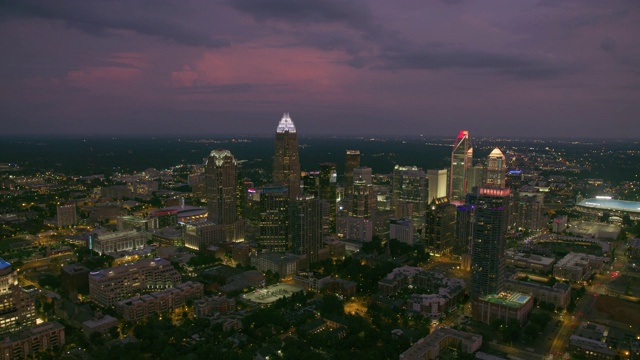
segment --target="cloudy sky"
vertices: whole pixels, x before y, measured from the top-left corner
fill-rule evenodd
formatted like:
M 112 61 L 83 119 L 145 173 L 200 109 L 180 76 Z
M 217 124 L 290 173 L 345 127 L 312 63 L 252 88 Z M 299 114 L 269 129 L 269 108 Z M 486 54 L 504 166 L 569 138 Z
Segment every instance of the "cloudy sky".
M 400 135 L 455 136 L 460 129 L 468 129 L 473 136 L 640 137 L 640 0 L 375 0 L 359 1 L 337 0 L 66 0 L 62 1 L 0 0 L 0 134 L 172 134 L 179 135 L 272 134 L 283 112 L 290 112 L 300 134 Z

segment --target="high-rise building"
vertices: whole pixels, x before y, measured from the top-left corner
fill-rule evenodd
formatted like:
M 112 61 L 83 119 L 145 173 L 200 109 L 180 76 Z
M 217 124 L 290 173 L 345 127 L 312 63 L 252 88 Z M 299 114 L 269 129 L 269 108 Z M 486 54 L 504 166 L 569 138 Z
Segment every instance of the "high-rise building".
M 415 228 L 419 229 L 423 226 L 425 213 L 427 205 L 427 178 L 425 172 L 421 169 L 415 166 L 402 166 L 396 165 L 393 171 L 391 184 L 392 186 L 392 208 L 396 210 L 396 217 L 410 217 Z
M 309 265 L 318 261 L 318 252 L 322 249 L 323 245 L 322 212 L 322 201 L 312 196 L 299 197 L 292 205 L 290 222 L 291 226 L 291 235 L 293 248 L 293 252 L 306 257 L 305 265 Z
M 58 227 L 62 227 L 73 226 L 77 224 L 77 220 L 76 207 L 75 203 L 71 204 L 67 204 L 62 206 L 57 206 L 57 223 Z
M 389 222 L 389 238 L 390 240 L 394 239 L 412 246 L 415 244 L 415 229 L 411 219 L 399 218 L 401 219 L 392 218 Z
M 353 178 L 356 179 L 361 179 L 366 182 L 365 183 L 370 185 L 373 183 L 372 180 L 373 175 L 372 174 L 372 169 L 369 167 L 363 166 L 365 167 L 358 167 L 353 169 Z
M 429 205 L 426 213 L 425 234 L 426 245 L 431 251 L 437 254 L 450 254 L 454 246 L 456 234 L 456 206 L 450 203 L 447 197 L 433 199 Z
M 300 179 L 301 175 L 299 157 L 299 150 L 297 134 L 295 126 L 288 113 L 285 113 L 280 121 L 276 130 L 275 152 L 273 164 L 273 180 L 274 184 L 287 186 L 289 193 L 289 198 L 294 201 L 300 193 Z
M 329 206 L 329 228 L 331 233 L 335 232 L 336 217 L 337 211 L 336 207 L 337 203 L 337 176 L 336 165 L 332 163 L 322 163 L 320 166 L 319 195 L 320 199 L 327 202 Z
M 319 198 L 320 171 L 310 171 L 303 173 L 302 178 L 303 191 L 304 195 L 311 195 Z
M 0 334 L 17 331 L 32 326 L 36 324 L 35 302 L 18 284 L 18 278 L 17 273 L 8 262 L 0 258 Z
M 211 237 L 209 240 L 203 241 L 200 245 L 205 246 L 212 243 L 227 242 L 238 242 L 244 240 L 244 220 L 238 217 L 238 208 L 237 204 L 240 199 L 238 190 L 237 173 L 237 163 L 234 157 L 229 150 L 223 149 L 212 150 L 206 161 L 205 172 L 205 178 L 208 216 L 208 222 L 215 226 L 215 230 L 209 225 Z
M 510 192 L 509 188 L 495 188 L 479 187 L 476 193 L 467 195 L 467 203 L 472 205 L 472 229 L 471 270 L 472 274 L 471 291 L 472 298 L 476 298 L 480 296 L 499 293 L 502 289 L 505 277 L 504 268 L 506 259 L 504 253 L 506 242 L 505 236 L 507 229 L 508 214 L 506 210 L 508 206 Z
M 467 171 L 472 166 L 473 154 L 473 150 L 468 130 L 461 130 L 456 140 L 455 141 L 451 157 L 451 161 L 449 191 L 449 197 L 452 202 L 457 203 L 464 203 L 465 197 L 469 190 L 468 185 Z
M 217 224 L 234 224 L 237 220 L 237 164 L 235 159 L 229 150 L 223 149 L 212 150 L 207 160 L 205 169 L 206 183 L 206 190 L 208 217 L 208 221 Z
M 440 169 L 427 169 L 428 189 L 428 196 L 427 200 L 430 204 L 434 199 L 446 197 L 447 195 L 447 180 L 448 170 L 446 169 L 438 170 Z
M 260 195 L 260 213 L 259 236 L 258 241 L 261 247 L 270 251 L 279 252 L 289 251 L 291 247 L 289 232 L 289 208 L 290 202 L 287 186 L 266 186 L 262 188 Z
M 367 184 L 362 178 L 354 179 L 353 186 L 353 193 L 349 202 L 349 212 L 350 216 L 371 219 L 376 208 L 377 200 L 377 196 L 371 184 Z
M 530 192 L 518 191 L 513 194 L 513 198 L 510 204 L 509 215 L 509 228 L 520 231 L 538 231 L 545 228 L 547 221 L 544 215 L 543 207 L 544 199 L 544 193 L 538 192 Z
M 500 188 L 505 188 L 506 172 L 506 159 L 502 152 L 496 147 L 489 155 L 487 159 L 487 165 L 485 185 L 489 187 Z
M 360 162 L 361 156 L 359 150 L 346 150 L 345 165 L 344 178 L 345 176 L 344 184 L 346 197 L 349 197 L 353 192 L 353 181 L 358 178 L 356 176 L 355 178 L 353 173 L 354 169 L 360 167 Z
M 472 236 L 472 228 L 471 224 L 472 212 L 473 209 L 471 205 L 466 204 L 457 206 L 456 211 L 456 232 L 455 241 L 453 249 L 453 253 L 460 255 L 466 254 L 470 254 L 471 250 Z

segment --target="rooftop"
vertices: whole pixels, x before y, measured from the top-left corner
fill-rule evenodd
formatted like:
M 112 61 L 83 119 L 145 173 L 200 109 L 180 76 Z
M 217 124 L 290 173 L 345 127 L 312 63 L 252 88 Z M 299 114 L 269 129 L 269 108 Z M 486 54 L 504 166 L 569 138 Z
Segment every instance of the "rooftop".
M 288 113 L 284 113 L 282 118 L 279 123 L 276 132 L 279 133 L 283 133 L 287 132 L 292 133 L 296 133 L 296 129 L 294 124 Z
M 592 198 L 583 200 L 576 204 L 577 206 L 595 209 L 602 209 L 618 211 L 631 212 L 640 213 L 640 202 L 620 200 L 611 199 L 607 198 Z
M 504 292 L 499 294 L 492 294 L 483 296 L 479 299 L 481 300 L 497 304 L 508 306 L 514 308 L 520 308 L 531 299 L 531 296 L 517 292 L 513 293 Z

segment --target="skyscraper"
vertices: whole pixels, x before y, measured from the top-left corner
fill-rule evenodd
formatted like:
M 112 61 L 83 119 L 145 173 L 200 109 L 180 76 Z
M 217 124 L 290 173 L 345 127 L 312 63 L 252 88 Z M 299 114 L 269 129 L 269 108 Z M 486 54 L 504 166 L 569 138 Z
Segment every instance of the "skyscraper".
M 288 187 L 289 195 L 290 200 L 295 200 L 300 192 L 300 178 L 301 174 L 300 169 L 298 140 L 295 126 L 288 113 L 285 113 L 280 121 L 276 130 L 275 152 L 273 166 L 273 182 L 277 185 L 283 185 Z
M 311 196 L 301 196 L 292 204 L 290 221 L 291 227 L 291 235 L 293 248 L 292 250 L 297 254 L 306 256 L 306 265 L 318 262 L 318 252 L 323 248 L 322 209 L 322 202 L 318 199 Z
M 36 321 L 35 306 L 35 302 L 18 284 L 18 278 L 17 271 L 13 270 L 11 264 L 0 258 L 0 334 L 11 332 L 35 325 Z
M 424 217 L 427 205 L 427 178 L 425 173 L 422 169 L 415 166 L 403 166 L 395 165 L 392 175 L 392 206 L 396 211 L 396 218 L 407 217 L 411 218 L 416 229 L 420 229 L 424 223 Z
M 229 150 L 218 149 L 212 151 L 206 160 L 205 171 L 205 191 L 207 200 L 208 220 L 207 226 L 201 228 L 202 234 L 197 237 L 198 248 L 212 243 L 244 241 L 244 220 L 238 217 L 237 205 L 238 201 L 237 164 L 235 159 Z
M 487 163 L 486 178 L 485 183 L 488 187 L 501 188 L 505 188 L 506 172 L 506 159 L 502 152 L 496 147 L 489 155 L 487 159 Z
M 289 205 L 290 203 L 287 186 L 266 186 L 262 188 L 260 196 L 260 213 L 259 236 L 258 242 L 262 248 L 277 252 L 284 252 L 290 250 L 291 247 L 289 233 Z
M 335 232 L 336 226 L 337 185 L 337 176 L 336 165 L 332 163 L 322 163 L 320 166 L 319 193 L 319 199 L 326 201 L 329 205 L 329 228 L 331 233 Z
M 467 195 L 467 202 L 472 205 L 472 231 L 471 270 L 472 274 L 471 293 L 473 298 L 484 295 L 499 293 L 502 289 L 504 281 L 505 258 L 504 253 L 506 242 L 505 238 L 508 218 L 507 210 L 510 192 L 509 188 L 493 188 L 479 187 L 476 193 Z
M 237 165 L 235 159 L 229 150 L 222 149 L 212 150 L 206 161 L 205 176 L 208 217 L 208 221 L 218 224 L 231 224 L 237 222 Z
M 456 206 L 450 203 L 446 197 L 432 199 L 426 212 L 425 237 L 427 247 L 436 254 L 450 254 L 454 246 L 456 235 Z
M 451 167 L 449 175 L 450 176 L 449 195 L 450 200 L 455 203 L 459 203 L 464 202 L 465 197 L 469 190 L 468 185 L 467 171 L 472 166 L 473 150 L 468 130 L 461 130 L 456 140 L 455 140 L 451 158 Z
M 427 200 L 430 204 L 434 199 L 446 197 L 447 195 L 447 179 L 448 169 L 427 169 L 428 189 L 428 196 Z
M 348 198 L 353 192 L 353 187 L 354 175 L 353 173 L 354 169 L 360 167 L 360 150 L 346 150 L 345 165 L 345 194 Z

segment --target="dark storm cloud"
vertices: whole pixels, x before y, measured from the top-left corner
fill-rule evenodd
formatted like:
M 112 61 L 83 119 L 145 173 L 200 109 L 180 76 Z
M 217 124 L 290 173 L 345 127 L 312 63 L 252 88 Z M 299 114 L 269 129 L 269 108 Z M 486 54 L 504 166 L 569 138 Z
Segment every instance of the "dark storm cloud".
M 8 1 L 0 1 L 0 21 L 15 18 L 37 18 L 62 21 L 68 26 L 95 35 L 105 36 L 109 30 L 123 30 L 132 31 L 142 35 L 153 36 L 190 46 L 201 46 L 213 48 L 229 46 L 229 40 L 217 38 L 208 33 L 188 28 L 174 22 L 165 21 L 159 16 L 149 16 L 147 10 L 152 11 L 153 7 L 146 9 L 135 2 L 122 2 L 118 1 L 92 2 L 79 0 L 61 1 L 63 2 L 38 0 Z
M 208 85 L 197 85 L 186 87 L 181 87 L 177 89 L 177 93 L 182 94 L 231 94 L 248 93 L 258 91 L 267 91 L 271 93 L 285 93 L 294 91 L 291 85 L 283 84 L 262 84 L 240 83 L 236 83 L 232 84 Z
M 373 21 L 371 12 L 364 2 L 354 1 L 330 0 L 307 1 L 289 0 L 261 1 L 247 0 L 231 0 L 227 3 L 235 9 L 251 16 L 258 21 L 280 21 L 297 24 L 330 23 L 339 23 L 355 29 L 370 31 L 376 27 Z
M 380 55 L 379 59 L 374 59 L 372 67 L 390 70 L 400 70 L 405 69 L 416 70 L 467 69 L 476 70 L 488 70 L 522 79 L 537 79 L 552 78 L 573 72 L 577 70 L 555 60 L 534 57 L 526 54 L 516 53 L 503 53 L 455 47 L 440 43 L 435 43 L 417 47 L 409 45 L 392 47 Z

